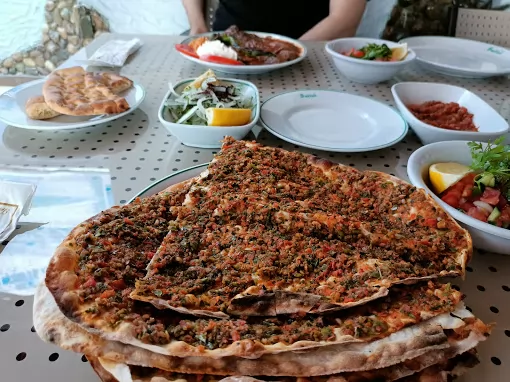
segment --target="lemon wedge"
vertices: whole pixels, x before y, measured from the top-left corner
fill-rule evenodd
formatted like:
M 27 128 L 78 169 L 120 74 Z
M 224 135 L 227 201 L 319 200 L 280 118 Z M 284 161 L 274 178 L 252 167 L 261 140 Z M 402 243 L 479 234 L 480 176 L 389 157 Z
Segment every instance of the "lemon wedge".
M 249 123 L 251 119 L 251 109 L 229 108 L 206 108 L 206 114 L 207 122 L 209 126 L 240 126 L 245 125 Z
M 214 85 L 218 85 L 218 81 L 216 75 L 213 71 L 209 69 L 207 71 L 197 78 L 189 85 L 185 87 L 184 91 L 187 91 L 193 88 L 195 89 L 199 89 L 201 88 L 204 81 L 207 80 L 209 84 L 210 83 Z
M 408 48 L 407 43 L 403 43 L 403 44 L 391 49 L 392 53 L 392 58 L 391 56 L 392 61 L 400 61 L 404 59 L 407 56 L 408 52 Z
M 471 170 L 469 167 L 458 163 L 451 162 L 447 163 L 438 163 L 434 164 L 429 167 L 429 178 L 433 189 L 438 195 L 459 181 L 467 174 L 471 172 Z

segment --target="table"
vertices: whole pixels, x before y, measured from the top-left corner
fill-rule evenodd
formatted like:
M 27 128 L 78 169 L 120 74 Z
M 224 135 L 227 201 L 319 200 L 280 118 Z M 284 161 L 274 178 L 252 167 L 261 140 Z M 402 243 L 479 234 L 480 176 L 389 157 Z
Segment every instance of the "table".
M 182 38 L 175 36 L 139 36 L 145 44 L 122 69 L 122 73 L 141 83 L 147 89 L 147 97 L 139 109 L 116 121 L 88 129 L 48 132 L 18 129 L 0 125 L 0 171 L 17 171 L 30 169 L 79 171 L 97 169 L 109 174 L 115 203 L 124 203 L 146 186 L 164 176 L 194 165 L 210 161 L 216 150 L 189 148 L 178 142 L 158 121 L 157 112 L 170 82 L 200 75 L 204 69 L 179 57 L 171 47 Z M 32 326 L 32 297 L 20 297 L 0 293 L 0 368 L 3 380 L 14 382 L 37 380 L 42 382 L 57 381 L 90 382 L 97 380 L 83 356 L 44 343 L 37 337 Z M 424 72 L 416 67 L 407 70 L 391 83 L 370 86 L 353 83 L 339 74 L 324 53 L 324 43 L 307 43 L 310 55 L 302 63 L 280 71 L 262 75 L 237 76 L 253 82 L 260 88 L 262 100 L 280 92 L 305 88 L 332 89 L 368 97 L 393 105 L 390 88 L 393 83 L 401 81 L 435 81 L 459 85 L 477 93 L 508 119 L 510 115 L 510 104 L 506 98 L 509 83 L 507 79 L 470 80 L 445 77 Z M 484 322 L 497 322 L 491 338 L 479 346 L 481 364 L 462 378 L 463 382 L 486 381 L 506 381 L 510 372 L 510 303 L 510 258 L 476 251 L 465 281 L 454 280 L 467 296 L 466 303 Z M 288 144 L 258 127 L 247 137 L 269 145 L 308 152 L 361 169 L 385 171 L 407 180 L 406 165 L 409 155 L 422 145 L 411 131 L 401 143 L 390 148 L 367 153 L 351 154 L 320 152 Z M 84 59 L 107 40 L 134 36 L 105 34 L 62 65 L 73 66 L 77 60 Z M 23 224 L 14 234 L 32 229 L 34 224 Z

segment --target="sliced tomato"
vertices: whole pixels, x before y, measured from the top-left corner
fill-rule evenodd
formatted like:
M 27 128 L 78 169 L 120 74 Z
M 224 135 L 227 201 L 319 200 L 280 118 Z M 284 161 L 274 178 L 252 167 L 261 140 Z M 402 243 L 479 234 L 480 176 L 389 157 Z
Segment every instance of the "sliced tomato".
M 500 210 L 501 211 L 509 204 L 507 200 L 503 194 L 500 194 L 499 201 L 497 206 Z
M 482 209 L 475 206 L 475 207 L 470 208 L 467 212 L 468 215 L 474 218 L 484 222 L 487 222 L 487 219 L 489 215 L 486 211 Z
M 195 58 L 199 58 L 195 51 L 189 46 L 185 44 L 175 44 L 175 49 L 181 53 Z
M 465 198 L 469 198 L 472 196 L 473 192 L 474 185 L 471 181 L 470 183 L 464 185 L 464 187 L 462 193 L 462 197 Z
M 442 197 L 441 198 L 443 201 L 454 208 L 459 208 L 460 203 L 464 186 L 463 186 L 460 182 L 455 184 L 448 189 L 444 192 Z
M 200 56 L 200 59 L 205 61 L 219 64 L 232 65 L 243 65 L 243 63 L 239 61 L 227 58 L 221 56 L 211 55 L 203 55 L 205 56 Z
M 363 51 L 353 49 L 350 53 L 350 56 L 356 58 L 363 58 L 365 56 L 364 52 L 361 52 Z
M 464 178 L 462 178 L 461 182 L 465 184 L 472 183 L 474 183 L 474 180 L 477 175 L 476 173 L 469 173 L 465 175 Z
M 90 277 L 83 285 L 84 288 L 92 287 L 96 286 L 96 282 L 93 277 Z
M 425 226 L 431 227 L 433 228 L 437 227 L 437 220 L 432 218 L 426 218 L 424 222 Z
M 116 295 L 115 291 L 111 289 L 110 289 L 101 293 L 100 298 L 105 299 L 107 299 Z
M 126 286 L 125 282 L 121 279 L 113 281 L 109 284 L 113 289 L 117 290 L 121 290 L 126 288 Z
M 486 187 L 484 191 L 480 200 L 491 205 L 492 206 L 496 206 L 499 202 L 499 198 L 501 194 L 502 193 L 498 190 L 490 187 Z
M 440 199 L 449 205 L 454 208 L 459 208 L 460 204 L 460 197 L 456 195 L 451 193 L 447 193 Z
M 241 338 L 240 333 L 238 332 L 239 331 L 233 330 L 231 334 L 231 337 L 233 341 L 239 341 Z
M 356 58 L 362 58 L 364 57 L 364 53 L 362 51 L 352 48 L 350 51 L 342 52 L 342 56 L 343 55 Z
M 496 221 L 496 225 L 500 226 L 498 227 L 503 227 L 508 228 L 510 225 L 510 205 L 507 205 L 502 209 L 501 214 L 497 220 Z
M 460 203 L 459 208 L 466 212 L 470 210 L 472 208 L 476 206 L 473 203 L 469 201 L 464 201 L 466 202 Z

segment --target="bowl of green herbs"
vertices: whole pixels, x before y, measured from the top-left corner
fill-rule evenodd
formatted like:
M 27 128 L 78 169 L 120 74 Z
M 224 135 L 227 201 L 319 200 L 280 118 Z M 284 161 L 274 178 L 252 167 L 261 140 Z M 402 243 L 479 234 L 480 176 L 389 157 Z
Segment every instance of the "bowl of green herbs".
M 495 253 L 510 255 L 510 145 L 505 143 L 503 136 L 491 142 L 448 141 L 434 143 L 424 146 L 413 153 L 409 159 L 407 171 L 410 181 L 415 186 L 423 189 L 440 204 L 442 208 L 460 223 L 471 234 L 474 246 L 480 249 Z M 429 169 L 431 165 L 440 163 L 456 163 L 468 166 L 471 172 L 440 194 L 435 194 L 429 180 Z

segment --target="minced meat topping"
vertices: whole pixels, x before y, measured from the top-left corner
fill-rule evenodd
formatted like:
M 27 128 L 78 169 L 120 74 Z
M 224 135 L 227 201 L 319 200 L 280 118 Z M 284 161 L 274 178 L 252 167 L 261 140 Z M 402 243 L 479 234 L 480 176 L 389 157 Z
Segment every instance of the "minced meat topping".
M 362 234 L 347 231 L 336 236 L 318 228 L 312 235 L 305 226 L 278 226 L 276 216 L 270 226 L 274 235 L 269 235 L 267 227 L 255 213 L 254 218 L 258 223 L 242 227 L 246 233 L 241 237 L 231 230 L 228 236 L 223 233 L 229 231 L 213 219 L 207 219 L 196 209 L 182 207 L 188 188 L 171 193 L 166 192 L 102 214 L 84 225 L 86 232 L 76 238 L 80 251 L 79 267 L 75 270 L 79 278 L 78 292 L 86 311 L 79 312 L 81 322 L 91 326 L 100 323 L 102 329 L 114 331 L 122 322 L 130 324 L 133 336 L 148 344 L 163 345 L 175 341 L 183 341 L 200 349 L 224 348 L 239 340 L 251 340 L 267 345 L 278 343 L 290 344 L 304 340 L 333 342 L 338 335 L 350 335 L 367 341 L 385 337 L 401 329 L 440 314 L 451 312 L 461 299 L 460 293 L 446 285 L 430 282 L 411 287 L 398 285 L 385 297 L 359 307 L 323 315 L 305 314 L 283 315 L 275 317 L 255 317 L 241 316 L 231 319 L 202 318 L 156 309 L 152 305 L 129 298 L 135 287 L 135 283 L 146 275 L 147 266 L 170 229 L 172 233 L 187 231 L 181 227 L 176 231 L 177 218 L 197 217 L 197 226 L 203 218 L 216 227 L 205 237 L 210 245 L 200 249 L 203 244 L 191 234 L 183 236 L 180 245 L 190 251 L 209 251 L 209 258 L 220 261 L 219 252 L 227 254 L 223 262 L 238 275 L 236 280 L 221 279 L 222 273 L 212 269 L 210 274 L 203 273 L 202 265 L 190 270 L 182 260 L 174 259 L 174 270 L 166 268 L 169 274 L 182 272 L 195 280 L 195 285 L 187 284 L 186 288 L 197 288 L 197 295 L 210 286 L 220 286 L 242 290 L 235 282 L 243 283 L 243 276 L 257 274 L 268 285 L 285 285 L 285 280 L 279 278 L 293 273 L 295 280 L 310 274 L 322 279 L 333 272 L 339 277 L 344 275 L 342 287 L 355 298 L 364 295 L 369 279 L 361 273 L 358 278 L 345 276 L 349 268 L 357 266 L 352 256 L 360 256 L 358 241 L 366 240 Z M 317 210 L 305 204 L 299 208 L 291 203 L 300 194 L 297 186 L 289 186 L 287 192 L 294 192 L 294 196 L 282 199 L 281 205 L 295 207 L 276 210 L 297 214 L 307 214 Z M 232 243 L 242 243 L 249 246 L 254 255 L 235 256 L 225 249 L 233 247 Z M 270 251 L 274 264 L 264 263 L 264 267 L 253 267 L 259 255 Z M 366 255 L 378 249 L 364 242 L 367 246 Z M 334 224 L 344 224 L 345 218 L 340 214 Z M 295 253 L 293 263 L 283 253 Z M 338 285 L 331 285 L 331 293 L 339 293 Z M 355 170 L 349 170 L 349 176 L 360 176 Z M 224 294 L 218 293 L 216 297 L 220 303 Z M 235 214 L 227 215 L 227 219 L 237 219 Z M 163 291 L 154 290 L 154 295 L 163 295 Z M 277 268 L 285 268 L 285 272 L 278 272 Z M 103 327 L 105 322 L 111 329 Z
M 310 156 L 238 141 L 228 140 L 209 168 L 209 173 L 188 196 L 188 203 L 177 209 L 178 218 L 170 224 L 170 231 L 150 266 L 146 277 L 138 283 L 134 298 L 163 299 L 175 307 L 232 313 L 229 308 L 232 299 L 249 288 L 260 287 L 258 294 L 285 289 L 318 295 L 337 304 L 348 304 L 374 295 L 382 285 L 387 287 L 404 279 L 435 276 L 442 272 L 460 276 L 464 271 L 457 258 L 461 250 L 470 250 L 466 234 L 445 212 L 431 204 L 422 192 L 403 182 L 395 182 L 374 172 L 361 172 L 345 166 L 328 164 L 330 171 L 324 171 L 313 164 Z

